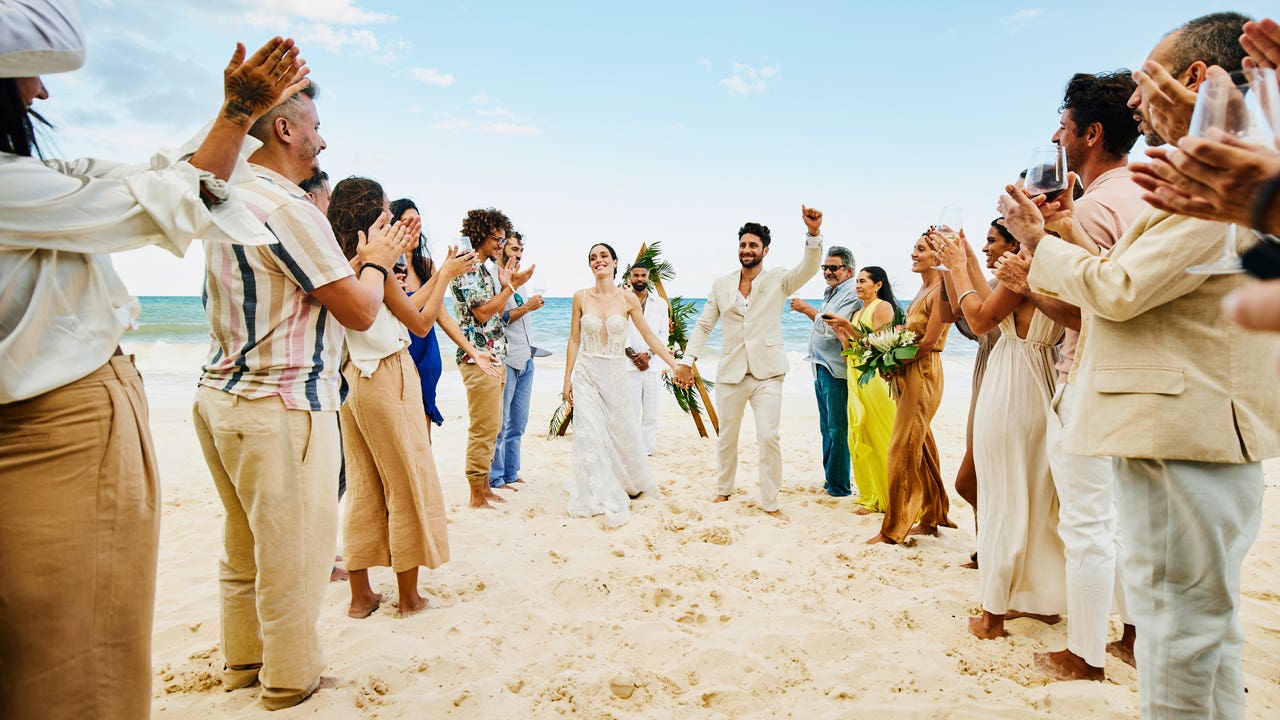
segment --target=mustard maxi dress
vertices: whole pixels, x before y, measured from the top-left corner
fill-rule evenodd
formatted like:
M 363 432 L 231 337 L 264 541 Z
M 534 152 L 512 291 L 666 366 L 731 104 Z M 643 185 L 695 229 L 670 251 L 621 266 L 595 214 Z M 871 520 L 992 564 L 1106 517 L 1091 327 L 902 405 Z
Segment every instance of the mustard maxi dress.
M 854 358 L 847 358 L 848 407 L 848 442 L 858 496 L 855 502 L 871 512 L 884 513 L 888 499 L 888 478 L 887 457 L 897 410 L 896 405 L 891 397 L 888 384 L 878 374 L 864 385 L 859 384 Z M 875 299 L 852 317 L 852 324 L 870 326 L 877 307 L 883 300 Z

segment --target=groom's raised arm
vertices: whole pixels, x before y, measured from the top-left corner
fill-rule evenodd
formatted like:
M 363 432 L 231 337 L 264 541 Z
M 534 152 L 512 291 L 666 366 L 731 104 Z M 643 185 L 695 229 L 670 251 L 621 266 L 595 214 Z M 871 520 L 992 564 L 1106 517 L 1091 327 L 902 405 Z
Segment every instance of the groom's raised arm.
M 820 230 L 823 217 L 822 212 L 814 208 L 809 208 L 802 205 L 802 217 L 807 229 L 805 252 L 799 264 L 793 268 L 787 270 L 782 279 L 782 287 L 784 295 L 789 295 L 797 291 L 816 274 L 821 264 L 823 239 Z

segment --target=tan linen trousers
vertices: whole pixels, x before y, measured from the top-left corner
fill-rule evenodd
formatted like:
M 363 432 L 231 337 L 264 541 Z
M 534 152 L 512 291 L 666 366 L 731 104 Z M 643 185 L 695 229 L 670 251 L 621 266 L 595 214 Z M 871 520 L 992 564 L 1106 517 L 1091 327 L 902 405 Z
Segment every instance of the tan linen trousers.
M 266 695 L 281 696 L 303 693 L 314 686 L 325 664 L 317 624 L 334 556 L 337 525 L 337 479 L 341 460 L 336 412 L 286 409 L 278 395 L 252 400 L 203 386 L 197 390 L 193 415 L 196 431 L 211 474 L 226 511 L 224 523 L 224 556 L 220 564 L 222 648 L 226 664 L 234 668 L 262 664 L 258 676 Z
M 458 368 L 466 390 L 469 414 L 468 442 L 466 452 L 465 473 L 469 486 L 473 488 L 489 486 L 489 476 L 497 438 L 503 422 L 503 391 L 505 380 L 505 370 L 496 377 L 489 376 L 472 363 L 461 363 Z
M 408 351 L 404 349 L 382 359 L 370 377 L 364 377 L 350 361 L 342 370 L 351 391 L 340 412 L 347 477 L 346 511 L 343 526 L 343 553 L 347 570 L 360 570 L 376 566 L 389 566 L 397 573 L 419 566 L 435 568 L 449 560 L 445 506 L 427 433 L 419 375 Z
M 0 606 L 0 718 L 144 720 L 151 715 L 151 643 L 159 526 L 159 486 L 143 384 L 129 357 L 117 356 L 88 376 L 33 398 L 0 406 Z

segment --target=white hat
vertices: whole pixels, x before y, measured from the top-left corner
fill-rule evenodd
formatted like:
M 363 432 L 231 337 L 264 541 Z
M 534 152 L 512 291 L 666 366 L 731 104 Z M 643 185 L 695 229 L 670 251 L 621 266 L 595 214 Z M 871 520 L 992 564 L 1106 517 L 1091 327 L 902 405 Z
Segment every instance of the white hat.
M 84 40 L 78 5 L 74 0 L 0 0 L 0 78 L 30 77 L 74 70 L 82 66 L 84 61 Z

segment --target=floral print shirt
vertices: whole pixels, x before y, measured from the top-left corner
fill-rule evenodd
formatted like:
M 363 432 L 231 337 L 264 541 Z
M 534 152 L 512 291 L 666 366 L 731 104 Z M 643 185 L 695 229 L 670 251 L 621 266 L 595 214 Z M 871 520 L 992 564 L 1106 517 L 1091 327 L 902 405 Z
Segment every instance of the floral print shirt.
M 489 271 L 482 265 L 474 270 L 454 278 L 451 282 L 450 287 L 460 327 L 467 339 L 479 350 L 493 353 L 501 364 L 505 359 L 506 353 L 505 324 L 502 319 L 503 312 L 497 312 L 484 323 L 478 323 L 471 310 L 488 302 L 498 293 L 497 283 Z M 473 362 L 461 349 L 457 349 L 456 362 L 460 364 Z

